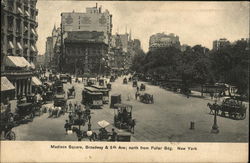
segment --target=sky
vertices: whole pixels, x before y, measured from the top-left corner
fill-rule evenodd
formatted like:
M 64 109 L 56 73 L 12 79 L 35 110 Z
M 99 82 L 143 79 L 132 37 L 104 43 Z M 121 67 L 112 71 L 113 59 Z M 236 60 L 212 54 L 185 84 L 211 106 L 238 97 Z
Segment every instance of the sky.
M 180 43 L 192 46 L 199 44 L 208 48 L 211 49 L 213 40 L 216 40 L 220 38 L 226 38 L 230 41 L 234 41 L 243 38 L 249 38 L 249 2 L 194 2 L 150 1 L 100 1 L 62 0 L 38 0 L 37 4 L 38 14 L 38 29 L 37 27 L 38 36 L 37 47 L 40 54 L 44 54 L 46 38 L 50 36 L 54 26 L 59 27 L 61 19 L 60 14 L 63 12 L 85 12 L 86 7 L 94 7 L 98 2 L 98 6 L 102 6 L 102 10 L 107 9 L 113 16 L 113 35 L 117 32 L 121 34 L 125 33 L 126 25 L 128 30 L 131 29 L 132 33 L 132 38 L 140 40 L 144 51 L 148 52 L 149 40 L 150 36 L 154 34 L 163 32 L 167 34 L 172 33 L 179 35 Z

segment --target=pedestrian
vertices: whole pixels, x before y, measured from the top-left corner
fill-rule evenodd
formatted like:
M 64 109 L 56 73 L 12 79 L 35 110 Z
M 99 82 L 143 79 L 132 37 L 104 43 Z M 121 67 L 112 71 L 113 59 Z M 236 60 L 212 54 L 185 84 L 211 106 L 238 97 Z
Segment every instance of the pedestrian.
M 116 141 L 117 137 L 117 133 L 116 133 L 114 128 L 112 128 L 111 141 Z
M 69 121 L 71 124 L 73 120 L 73 116 L 71 112 L 70 111 L 68 118 L 69 116 Z
M 78 110 L 81 111 L 82 111 L 82 107 L 80 103 L 78 106 Z
M 77 103 L 75 103 L 74 106 L 74 110 L 76 113 L 77 109 Z
M 72 104 L 70 100 L 69 105 L 69 110 L 71 113 L 73 105 Z
M 70 125 L 67 119 L 66 122 L 64 126 L 66 133 L 66 136 L 68 134 L 67 131 L 68 132 Z
M 139 91 L 139 87 L 137 85 L 137 93 Z

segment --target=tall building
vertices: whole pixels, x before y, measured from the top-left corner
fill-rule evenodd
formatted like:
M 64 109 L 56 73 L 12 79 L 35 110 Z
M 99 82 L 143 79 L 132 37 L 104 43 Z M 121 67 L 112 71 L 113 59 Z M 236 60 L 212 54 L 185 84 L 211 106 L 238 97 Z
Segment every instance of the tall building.
M 67 37 L 64 41 L 64 51 L 63 59 L 61 63 L 62 71 L 65 72 L 74 74 L 79 75 L 86 74 L 96 74 L 103 73 L 106 68 L 107 64 L 106 62 L 108 51 L 108 46 L 105 42 L 104 32 L 100 32 L 78 31 L 74 31 L 72 32 L 68 32 Z
M 5 78 L 11 82 L 14 87 L 15 95 L 14 96 L 28 94 L 26 93 L 31 92 L 32 80 L 34 65 L 36 61 L 37 53 L 36 43 L 38 36 L 36 30 L 38 26 L 37 20 L 38 10 L 36 7 L 37 0 L 1 0 L 1 79 Z M 9 82 L 1 82 L 1 92 L 1 96 L 7 95 L 10 88 L 14 88 L 5 84 Z M 4 91 L 2 88 L 5 88 Z
M 36 61 L 37 59 L 36 63 L 36 67 L 43 66 L 45 65 L 45 55 L 37 55 L 37 57 Z
M 61 13 L 61 18 L 62 28 L 63 32 L 78 31 L 88 31 L 90 32 L 95 31 L 100 32 L 104 32 L 105 39 L 105 43 L 109 45 L 112 33 L 112 16 L 109 12 L 108 10 L 102 11 L 102 7 L 98 7 L 96 3 L 96 6 L 87 8 L 85 13 L 79 12 L 69 12 Z
M 169 47 L 174 47 L 179 49 L 180 47 L 180 43 L 179 38 L 178 36 L 173 34 L 173 33 L 168 34 L 162 33 L 158 33 L 156 34 L 155 34 L 151 36 L 150 35 L 149 46 L 149 50 L 151 51 L 158 48 Z
M 221 38 L 221 39 L 213 41 L 213 50 L 218 50 L 231 44 L 230 43 L 226 38 Z
M 45 54 L 45 59 L 47 66 L 51 67 L 52 66 L 55 64 L 53 60 L 54 60 L 55 51 L 54 51 L 57 40 L 60 34 L 60 28 L 56 28 L 56 27 L 55 25 L 51 33 L 51 36 L 47 37 L 46 41 Z
M 137 53 L 141 50 L 141 45 L 140 40 L 136 39 L 132 40 L 131 32 L 128 34 L 126 31 L 125 34 L 117 34 L 112 36 L 111 43 L 111 49 L 110 58 L 111 56 L 110 63 L 111 67 L 116 68 L 123 68 L 127 69 L 132 63 L 132 59 L 135 55 Z

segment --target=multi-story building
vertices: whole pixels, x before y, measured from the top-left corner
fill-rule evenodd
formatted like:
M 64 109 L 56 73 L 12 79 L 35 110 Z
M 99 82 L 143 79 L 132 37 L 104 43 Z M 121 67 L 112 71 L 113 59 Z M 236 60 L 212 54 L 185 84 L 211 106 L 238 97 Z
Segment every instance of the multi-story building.
M 34 64 L 36 61 L 37 52 L 36 43 L 38 36 L 36 30 L 38 25 L 36 17 L 38 15 L 38 11 L 36 7 L 37 0 L 1 0 L 1 77 L 5 77 L 14 85 L 15 89 L 15 96 L 20 95 L 26 94 L 31 91 L 32 79 Z M 1 86 L 5 83 L 1 82 Z
M 124 34 L 117 34 L 112 36 L 111 43 L 111 52 L 110 54 L 111 58 L 110 63 L 111 61 L 111 67 L 118 68 L 123 68 L 127 69 L 131 66 L 132 62 L 132 58 L 141 50 L 141 45 L 140 40 L 136 39 L 132 40 L 131 31 L 129 35 L 127 32 Z
M 106 61 L 108 52 L 108 46 L 104 40 L 104 32 L 99 32 L 79 31 L 76 31 L 72 32 L 68 32 L 67 34 L 67 38 L 64 39 L 64 54 L 62 57 L 61 67 L 63 72 L 72 73 L 76 74 L 76 75 L 89 73 L 92 74 L 96 74 L 103 73 L 105 69 L 105 67 L 107 63 Z
M 51 67 L 51 66 L 55 65 L 54 59 L 55 51 L 54 51 L 58 37 L 60 36 L 60 28 L 56 28 L 56 27 L 55 25 L 52 31 L 51 36 L 47 37 L 46 42 L 45 55 L 45 59 L 47 66 Z
M 151 51 L 155 49 L 167 47 L 174 47 L 179 49 L 180 48 L 180 44 L 179 37 L 175 35 L 172 33 L 168 34 L 162 33 L 159 33 L 155 34 L 151 36 L 150 35 L 149 46 L 149 50 Z
M 221 39 L 213 41 L 213 50 L 218 50 L 231 44 L 230 43 L 226 38 L 221 38 Z
M 45 55 L 37 55 L 36 63 L 36 67 L 43 66 L 45 65 Z
M 88 31 L 90 32 L 95 31 L 100 32 L 104 32 L 104 34 L 105 40 L 104 38 L 105 43 L 109 45 L 112 33 L 112 15 L 108 12 L 110 11 L 106 10 L 103 12 L 101 7 L 98 8 L 97 3 L 95 7 L 86 8 L 86 13 L 79 12 L 61 13 L 61 18 L 62 28 L 63 32 L 78 31 Z

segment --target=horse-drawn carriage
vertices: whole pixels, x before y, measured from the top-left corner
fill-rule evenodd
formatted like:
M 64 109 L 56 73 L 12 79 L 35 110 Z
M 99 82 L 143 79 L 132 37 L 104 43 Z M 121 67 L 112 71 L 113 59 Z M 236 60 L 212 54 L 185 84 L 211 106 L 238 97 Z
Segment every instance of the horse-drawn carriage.
M 68 89 L 67 96 L 68 94 L 68 99 L 72 97 L 73 98 L 75 98 L 75 89 L 72 85 L 72 88 Z
M 42 97 L 44 100 L 45 101 L 52 101 L 53 99 L 54 93 L 52 91 L 48 90 L 42 95 Z
M 207 105 L 210 109 L 210 113 L 214 114 L 215 111 L 217 111 L 217 115 L 224 117 L 232 118 L 233 119 L 242 120 L 246 118 L 246 112 L 247 108 L 246 107 L 242 102 L 242 101 L 237 100 L 233 98 L 227 98 L 223 100 L 222 104 L 218 104 L 216 103 L 212 104 L 208 103 Z
M 55 95 L 54 100 L 54 110 L 53 108 L 51 114 L 52 116 L 56 115 L 56 117 L 58 117 L 62 114 L 64 114 L 67 106 L 66 104 L 66 100 L 63 94 L 59 95 Z
M 33 121 L 33 119 L 35 115 L 35 111 L 32 103 L 28 103 L 27 102 L 19 104 L 18 103 L 14 117 L 14 121 L 18 124 L 26 123 L 29 122 Z
M 10 112 L 10 108 L 9 110 L 5 105 L 2 105 L 1 107 L 1 111 L 0 126 L 0 134 L 1 132 L 0 136 L 1 136 L 3 131 L 4 133 L 4 139 L 7 140 L 15 140 L 16 138 L 16 137 L 15 133 L 11 130 L 14 126 L 13 115 L 14 114 Z
M 115 76 L 111 76 L 110 78 L 110 82 L 115 82 Z
M 143 93 L 145 94 L 141 94 L 139 97 L 140 101 L 147 104 L 151 104 L 154 103 L 153 95 L 147 94 L 149 93 Z
M 115 127 L 119 128 L 120 129 L 125 129 L 131 132 L 134 132 L 135 120 L 136 119 L 132 119 L 132 105 L 124 104 L 115 104 L 114 106 L 118 109 L 114 109 L 114 123 Z
M 107 85 L 107 89 L 111 90 L 112 88 L 112 87 L 111 83 L 108 83 Z
M 124 78 L 123 80 L 123 84 L 127 84 L 128 83 L 127 78 Z
M 41 114 L 41 108 L 43 103 L 44 105 L 44 99 L 40 96 L 42 98 L 38 99 L 37 99 L 36 95 L 32 94 L 28 95 L 26 97 L 26 102 L 28 103 L 32 103 L 32 105 L 34 112 L 35 115 L 40 116 Z
M 140 91 L 145 91 L 146 87 L 145 84 L 142 83 L 140 87 Z
M 137 87 L 137 80 L 133 80 L 133 85 L 131 86 L 136 87 Z
M 111 95 L 110 109 L 111 108 L 115 108 L 115 104 L 120 103 L 121 103 L 121 94 L 115 94 Z

